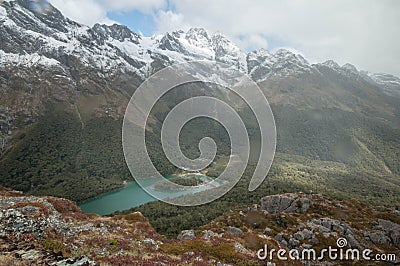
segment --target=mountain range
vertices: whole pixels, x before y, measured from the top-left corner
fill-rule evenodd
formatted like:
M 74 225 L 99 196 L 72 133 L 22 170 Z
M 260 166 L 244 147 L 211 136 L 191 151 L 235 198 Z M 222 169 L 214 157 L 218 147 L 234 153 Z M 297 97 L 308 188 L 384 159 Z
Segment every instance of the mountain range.
M 38 8 L 33 0 L 6 0 L 0 2 L 0 184 L 37 195 L 53 195 L 81 201 L 121 187 L 124 181 L 132 179 L 124 161 L 121 146 L 122 119 L 130 96 L 144 80 L 161 69 L 172 64 L 196 60 L 209 60 L 228 64 L 247 74 L 258 83 L 270 103 L 276 119 L 278 137 L 277 158 L 273 174 L 292 177 L 304 189 L 328 189 L 328 193 L 344 196 L 350 194 L 370 203 L 378 202 L 392 207 L 398 207 L 400 191 L 400 168 L 398 161 L 400 150 L 400 78 L 389 74 L 361 71 L 351 64 L 339 65 L 331 60 L 320 63 L 310 63 L 302 55 L 283 49 L 272 52 L 262 49 L 246 53 L 221 33 L 211 33 L 202 28 L 198 28 L 145 37 L 122 25 L 96 25 L 89 27 L 72 21 L 48 3 Z M 159 158 L 157 167 L 167 174 L 175 171 L 154 148 L 154 156 Z M 194 123 L 195 134 L 202 135 L 208 133 L 201 124 Z M 158 139 L 154 131 L 149 133 L 151 139 Z M 335 170 L 330 175 L 326 172 L 329 167 Z M 226 143 L 222 138 L 219 142 L 223 147 Z M 287 183 L 281 183 L 283 187 L 291 188 Z

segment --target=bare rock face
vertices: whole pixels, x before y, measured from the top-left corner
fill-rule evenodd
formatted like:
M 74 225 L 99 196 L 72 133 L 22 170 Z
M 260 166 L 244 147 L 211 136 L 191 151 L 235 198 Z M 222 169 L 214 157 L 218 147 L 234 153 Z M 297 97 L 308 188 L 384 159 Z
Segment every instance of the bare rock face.
M 382 230 L 382 231 L 377 230 L 379 231 L 376 232 L 381 232 L 377 240 L 384 243 L 392 241 L 395 246 L 400 249 L 400 225 L 386 220 L 381 219 L 380 218 L 378 227 L 376 228 Z M 373 238 L 370 239 L 373 240 Z
M 280 195 L 268 196 L 261 199 L 261 209 L 269 213 L 277 213 L 281 212 L 292 213 L 303 213 L 307 211 L 310 207 L 312 205 L 312 201 L 308 198 L 302 197 L 297 194 L 283 194 L 285 195 Z

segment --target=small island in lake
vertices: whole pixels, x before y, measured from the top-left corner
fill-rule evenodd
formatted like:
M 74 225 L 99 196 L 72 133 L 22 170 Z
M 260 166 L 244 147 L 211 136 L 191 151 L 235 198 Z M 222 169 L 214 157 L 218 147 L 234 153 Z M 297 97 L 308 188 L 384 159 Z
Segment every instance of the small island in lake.
M 170 178 L 167 180 L 163 180 L 159 181 L 153 185 L 153 189 L 158 190 L 174 190 L 175 187 L 168 182 L 169 181 L 179 185 L 186 186 L 197 186 L 201 185 L 205 182 L 199 178 L 201 177 L 199 177 L 195 175 L 183 175 L 185 176 L 173 177 L 175 178 Z

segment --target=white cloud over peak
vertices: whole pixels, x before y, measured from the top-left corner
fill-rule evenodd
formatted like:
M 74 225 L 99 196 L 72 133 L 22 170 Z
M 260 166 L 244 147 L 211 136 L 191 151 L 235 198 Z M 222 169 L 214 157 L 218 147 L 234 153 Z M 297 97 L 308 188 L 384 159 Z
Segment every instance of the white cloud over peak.
M 186 30 L 190 28 L 190 27 L 185 21 L 184 15 L 170 11 L 167 11 L 161 10 L 154 14 L 154 19 L 156 23 L 157 27 L 157 33 L 161 34 L 178 30 Z
M 152 14 L 155 10 L 164 9 L 167 5 L 167 0 L 115 0 L 111 1 L 103 0 L 48 0 L 53 6 L 62 11 L 64 15 L 83 24 L 91 26 L 97 23 L 111 24 L 116 23 L 107 17 L 107 13 L 116 11 L 119 12 L 128 12 L 133 10 L 137 10 L 146 14 Z

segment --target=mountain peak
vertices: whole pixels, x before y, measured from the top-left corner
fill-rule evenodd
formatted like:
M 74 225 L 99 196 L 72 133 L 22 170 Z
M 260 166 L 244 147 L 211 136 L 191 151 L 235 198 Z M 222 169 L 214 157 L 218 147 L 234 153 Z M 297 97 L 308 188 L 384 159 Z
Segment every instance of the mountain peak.
M 343 65 L 342 68 L 343 69 L 348 71 L 352 73 L 358 74 L 359 73 L 356 67 L 353 65 L 349 63 L 347 63 Z
M 188 30 L 186 34 L 185 39 L 191 44 L 201 48 L 208 48 L 212 45 L 210 37 L 207 31 L 203 28 L 192 28 Z
M 335 69 L 339 69 L 340 67 L 338 63 L 332 60 L 328 60 L 324 62 L 320 65 L 323 65 L 327 67 Z
M 133 32 L 126 26 L 118 24 L 109 25 L 101 24 L 95 24 L 92 29 L 95 32 L 104 40 L 110 37 L 117 40 L 121 42 L 128 40 L 136 44 L 138 44 L 141 37 L 137 34 Z

